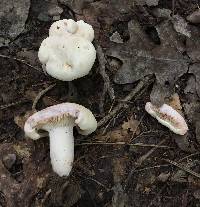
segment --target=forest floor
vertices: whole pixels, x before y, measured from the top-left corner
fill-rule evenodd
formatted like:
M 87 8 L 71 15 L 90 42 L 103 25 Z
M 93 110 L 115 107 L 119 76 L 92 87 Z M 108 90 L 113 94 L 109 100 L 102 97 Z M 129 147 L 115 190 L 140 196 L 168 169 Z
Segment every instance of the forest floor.
M 15 1 L 7 0 L 2 0 L 0 4 L 0 206 L 9 207 L 116 207 L 193 206 L 200 207 L 200 162 L 199 158 L 200 134 L 200 46 L 200 13 L 197 1 L 187 0 L 162 1 L 154 0 L 57 0 L 19 0 Z M 98 121 L 98 129 L 92 134 L 88 136 L 81 136 L 75 131 L 75 158 L 72 171 L 69 177 L 65 178 L 58 177 L 51 168 L 49 153 L 49 139 L 45 138 L 35 141 L 25 138 L 23 128 L 24 122 L 31 113 L 62 102 L 74 102 L 83 105 L 91 110 Z M 97 59 L 89 75 L 74 81 L 70 84 L 55 79 L 44 73 L 37 55 L 41 42 L 47 37 L 50 25 L 56 20 L 64 18 L 78 20 L 82 19 L 93 26 L 95 33 L 94 45 L 97 50 Z M 145 111 L 144 106 L 149 101 L 160 106 L 164 102 L 171 105 L 185 117 L 189 127 L 188 133 L 183 136 L 176 135 L 160 124 Z M 42 90 L 50 89 L 40 97 Z M 194 17 L 195 10 L 198 14 Z

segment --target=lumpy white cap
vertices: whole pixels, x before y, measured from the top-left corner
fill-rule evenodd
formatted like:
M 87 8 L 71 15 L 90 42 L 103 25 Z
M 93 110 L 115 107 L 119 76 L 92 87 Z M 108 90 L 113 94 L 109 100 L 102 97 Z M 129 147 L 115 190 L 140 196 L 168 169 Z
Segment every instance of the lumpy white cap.
M 61 20 L 54 22 L 51 26 L 49 30 L 49 36 L 63 36 L 67 37 L 73 35 L 79 36 L 83 38 L 88 40 L 88 41 L 92 42 L 94 38 L 94 30 L 92 26 L 86 23 L 82 20 L 75 22 L 74 20 L 70 19 L 65 19 Z
M 43 41 L 39 49 L 38 55 L 39 59 L 43 66 L 43 68 L 48 74 L 57 79 L 64 81 L 71 81 L 78 78 L 82 77 L 88 74 L 92 67 L 95 61 L 96 57 L 96 51 L 92 43 L 86 39 L 76 36 L 69 36 L 67 39 L 63 36 L 50 36 Z

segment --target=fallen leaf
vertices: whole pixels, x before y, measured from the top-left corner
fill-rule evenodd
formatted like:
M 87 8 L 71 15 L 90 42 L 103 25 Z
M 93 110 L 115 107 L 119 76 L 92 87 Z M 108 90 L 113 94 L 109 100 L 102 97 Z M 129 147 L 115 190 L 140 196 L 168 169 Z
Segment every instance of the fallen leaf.
M 22 157 L 29 158 L 31 155 L 30 149 L 27 147 L 19 145 L 16 144 L 15 146 L 14 144 L 14 148 L 19 156 Z
M 191 37 L 186 39 L 186 48 L 187 54 L 191 59 L 191 60 L 195 62 L 199 62 L 200 60 L 200 48 L 198 46 L 200 43 L 200 37 L 199 39 L 200 30 L 199 28 L 194 26 L 190 26 L 191 36 Z
M 130 130 L 132 132 L 137 135 L 140 133 L 139 125 L 140 123 L 139 121 L 134 119 L 132 115 L 128 121 L 123 123 L 122 125 L 122 129 L 126 130 Z
M 192 103 L 187 103 L 182 106 L 184 106 L 184 110 L 186 114 L 189 121 L 195 126 L 195 130 L 196 138 L 197 141 L 200 145 L 200 103 L 198 102 L 190 102 Z
M 179 96 L 176 92 L 175 94 L 172 95 L 170 99 L 168 104 L 172 107 L 177 111 L 181 113 L 183 112 L 181 112 L 182 108 Z
M 111 142 L 123 142 L 127 140 L 127 135 L 128 135 L 127 131 L 122 130 L 118 129 L 111 131 L 107 133 L 106 137 L 110 139 L 108 140 Z
M 196 63 L 192 65 L 189 67 L 189 73 L 195 74 L 194 75 L 196 79 L 196 85 L 195 83 L 197 93 L 200 98 L 200 72 L 199 67 L 200 69 L 200 63 Z M 200 50 L 199 51 L 200 53 Z
M 15 1 L 9 0 L 1 0 L 1 4 L 0 21 L 0 37 L 4 37 L 5 39 L 0 39 L 0 47 L 2 46 L 5 41 L 8 41 L 17 37 L 24 29 L 25 23 L 27 19 L 29 11 L 30 4 L 30 0 L 19 0 Z M 1 42 L 1 40 L 3 40 L 3 42 Z
M 182 17 L 178 15 L 174 15 L 173 18 L 172 22 L 173 22 L 174 29 L 179 33 L 183 35 L 185 35 L 185 36 L 190 38 L 191 37 L 191 33 L 188 28 L 188 24 L 183 17 Z
M 17 125 L 22 129 L 24 129 L 24 125 L 26 121 L 30 116 L 36 112 L 37 111 L 28 111 L 24 114 L 26 115 L 18 115 L 14 117 L 14 120 Z
M 113 57 L 120 59 L 123 63 L 122 67 L 118 70 L 115 76 L 114 80 L 117 84 L 121 84 L 132 83 L 140 79 L 149 74 L 155 74 L 156 78 L 157 86 L 153 89 L 159 92 L 162 88 L 164 93 L 160 93 L 160 103 L 164 103 L 163 97 L 167 96 L 171 93 L 175 83 L 183 74 L 187 72 L 188 68 L 188 64 L 186 58 L 181 54 L 185 50 L 183 44 L 169 21 L 165 21 L 161 24 L 156 27 L 161 43 L 160 45 L 156 45 L 150 41 L 150 40 L 143 30 L 141 28 L 138 22 L 131 20 L 128 25 L 130 36 L 130 40 L 127 42 L 122 44 L 112 43 L 111 48 L 107 50 L 107 55 Z M 151 96 L 152 102 L 154 102 L 154 98 L 155 97 Z M 153 94 L 159 94 L 158 92 Z
M 157 178 L 158 180 L 162 182 L 166 182 L 169 178 L 171 174 L 170 172 L 166 173 L 161 173 Z

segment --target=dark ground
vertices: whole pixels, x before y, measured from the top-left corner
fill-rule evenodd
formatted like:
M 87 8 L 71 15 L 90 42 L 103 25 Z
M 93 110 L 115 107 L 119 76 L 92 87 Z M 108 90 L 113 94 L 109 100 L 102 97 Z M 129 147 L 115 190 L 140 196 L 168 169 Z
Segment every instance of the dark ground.
M 200 175 L 199 146 L 200 106 L 199 102 L 200 88 L 200 29 L 198 24 L 193 24 L 187 21 L 186 17 L 197 9 L 198 2 L 190 0 L 154 1 L 112 0 L 76 0 L 72 1 L 62 0 L 58 1 L 22 0 L 16 1 L 4 0 L 0 3 L 0 173 L 0 206 L 19 207 L 55 207 L 59 206 L 88 207 L 160 206 L 200 206 Z M 60 102 L 71 101 L 81 104 L 91 109 L 99 121 L 121 103 L 121 109 L 107 122 L 102 124 L 95 133 L 87 137 L 82 137 L 75 132 L 75 160 L 71 175 L 67 178 L 60 178 L 52 172 L 49 155 L 49 145 L 48 138 L 39 140 L 35 142 L 24 137 L 23 128 L 24 121 L 31 112 L 32 105 L 38 93 L 56 82 L 56 85 L 39 99 L 36 107 L 37 111 Z M 54 79 L 44 74 L 37 57 L 37 52 L 42 40 L 47 37 L 49 27 L 59 14 L 61 19 L 65 18 L 82 19 L 91 24 L 96 31 L 94 44 L 98 51 L 98 57 L 91 73 L 87 76 L 74 81 L 70 88 L 66 83 Z M 184 136 L 177 136 L 161 125 L 144 111 L 144 104 L 150 100 L 160 105 L 164 100 L 183 113 L 189 126 L 189 132 Z M 142 82 L 143 86 L 131 100 L 124 100 L 125 96 L 135 89 L 140 80 L 144 80 L 145 75 L 146 81 Z M 114 36 L 115 31 L 118 37 Z

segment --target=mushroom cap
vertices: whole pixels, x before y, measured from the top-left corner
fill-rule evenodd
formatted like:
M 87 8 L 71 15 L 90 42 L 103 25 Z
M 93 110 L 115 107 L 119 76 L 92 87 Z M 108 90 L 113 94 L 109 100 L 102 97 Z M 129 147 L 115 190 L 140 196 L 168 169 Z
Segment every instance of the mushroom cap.
M 92 43 L 84 38 L 72 35 L 67 38 L 60 36 L 51 36 L 45 39 L 42 43 L 39 49 L 38 55 L 39 59 L 47 73 L 53 77 L 60 80 L 65 81 L 71 81 L 78 78 L 82 77 L 88 74 L 92 67 L 95 61 L 96 57 L 96 51 Z
M 90 25 L 86 23 L 82 20 L 75 22 L 74 20 L 70 19 L 65 19 L 61 20 L 54 22 L 51 26 L 49 30 L 49 36 L 63 36 L 67 37 L 71 35 L 76 35 L 86 39 L 91 42 L 93 41 L 94 37 L 94 31 L 91 25 Z
M 76 33 L 77 29 L 78 29 L 78 25 L 77 24 L 74 20 L 70 19 L 64 19 L 62 20 L 61 20 L 54 22 L 51 26 L 49 30 L 49 36 L 59 36 L 68 35 L 68 36 L 73 34 Z
M 183 135 L 188 131 L 188 127 L 186 122 L 184 118 L 174 109 L 170 106 L 166 104 L 163 104 L 159 109 L 150 102 L 147 102 L 145 106 L 145 110 L 152 116 L 158 120 L 158 122 L 167 127 L 176 134 Z
M 75 125 L 77 128 L 80 134 L 85 135 L 86 135 L 90 134 L 96 130 L 97 126 L 97 122 L 94 116 L 90 110 L 81 105 L 73 103 L 63 103 L 57 105 L 51 106 L 36 113 L 29 117 L 25 123 L 24 127 L 25 135 L 30 138 L 35 140 L 41 137 L 39 133 L 38 132 L 39 129 L 55 128 L 55 127 L 64 126 L 68 124 L 73 124 L 70 122 L 74 119 L 73 127 Z
M 80 36 L 90 41 L 91 43 L 94 39 L 94 30 L 92 26 L 86 23 L 82 20 L 78 21 L 77 22 L 78 28 L 75 34 Z

